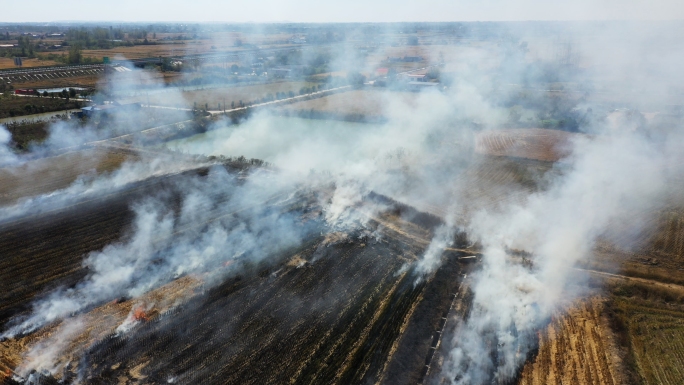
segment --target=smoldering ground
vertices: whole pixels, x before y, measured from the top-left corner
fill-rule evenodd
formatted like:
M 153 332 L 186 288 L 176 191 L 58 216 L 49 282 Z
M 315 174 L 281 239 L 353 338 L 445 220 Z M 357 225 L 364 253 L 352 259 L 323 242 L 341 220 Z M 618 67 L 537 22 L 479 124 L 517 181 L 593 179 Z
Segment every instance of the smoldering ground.
M 459 195 L 470 187 L 459 185 L 459 176 L 473 164 L 469 143 L 476 131 L 510 125 L 509 105 L 516 102 L 516 92 L 501 91 L 501 83 L 526 79 L 543 85 L 551 81 L 537 63 L 529 63 L 508 52 L 522 47 L 516 40 L 500 49 L 493 45 L 481 50 L 469 50 L 455 62 L 447 62 L 443 72 L 454 71 L 452 88 L 447 91 L 418 93 L 410 106 L 389 92 L 385 94 L 388 123 L 349 133 L 313 131 L 306 127 L 282 128 L 279 118 L 263 112 L 240 125 L 227 127 L 230 133 L 201 152 L 261 158 L 277 165 L 278 171 L 258 171 L 242 181 L 214 167 L 206 180 L 187 178 L 176 187 L 182 198 L 180 211 L 171 210 L 162 193 L 135 203 L 136 220 L 127 238 L 87 255 L 84 262 L 91 274 L 74 288 L 57 290 L 35 304 L 30 315 L 16 320 L 4 336 L 24 333 L 121 295 L 136 297 L 180 275 L 212 273 L 230 261 L 260 261 L 278 250 L 299 244 L 316 229 L 302 227 L 295 214 L 272 207 L 286 205 L 300 193 L 332 186 L 333 195 L 320 201 L 326 227 L 352 229 L 363 227 L 364 219 L 353 209 L 371 190 L 412 205 L 442 207 L 448 216 L 418 264 L 419 272 L 428 276 L 439 266 L 442 250 L 450 244 L 456 231 L 466 230 L 471 241 L 480 242 L 484 251 L 482 267 L 475 277 L 473 310 L 452 341 L 442 342 L 454 348 L 443 367 L 445 380 L 458 383 L 480 383 L 511 378 L 535 343 L 535 331 L 562 299 L 576 294 L 567 290 L 567 278 L 576 262 L 590 257 L 592 245 L 614 221 L 642 219 L 633 215 L 645 212 L 668 192 L 668 177 L 682 175 L 672 164 L 679 164 L 676 144 L 682 139 L 674 133 L 656 139 L 640 130 L 607 133 L 600 118 L 577 128 L 598 133 L 596 138 L 575 141 L 572 156 L 564 161 L 563 170 L 520 204 L 505 205 L 493 211 L 480 210 L 463 219 L 461 208 L 470 204 Z M 508 260 L 507 249 L 522 249 L 535 255 L 533 269 Z M 129 167 L 134 178 L 124 178 L 122 184 L 148 177 L 149 167 Z M 97 195 L 116 185 L 116 173 L 95 180 L 104 187 L 95 191 Z M 87 188 L 73 187 L 64 194 L 81 198 Z M 51 371 L 50 357 L 32 361 Z M 587 79 L 576 69 L 571 80 L 581 83 Z M 630 55 L 612 57 L 615 63 L 633 59 Z M 597 101 L 587 98 L 582 105 L 591 107 Z M 216 131 L 230 122 L 216 122 Z M 551 75 L 563 76 L 566 66 Z M 229 220 L 216 213 L 232 214 Z M 241 265 L 230 264 L 229 272 Z M 225 272 L 211 279 L 221 280 Z M 582 54 L 593 55 L 589 48 Z
M 402 175 L 401 169 L 425 159 L 423 146 L 434 146 L 406 123 L 400 128 L 405 135 L 397 135 L 394 143 L 380 144 L 389 136 L 388 127 L 380 127 L 378 132 L 363 132 L 357 141 L 338 142 L 339 135 L 297 136 L 277 144 L 260 139 L 276 136 L 279 129 L 277 119 L 257 116 L 254 120 L 236 128 L 236 137 L 226 138 L 227 155 L 239 150 L 251 156 L 249 147 L 231 147 L 235 141 L 261 147 L 265 159 L 280 163 L 277 171 L 257 170 L 244 177 L 228 173 L 220 167 L 213 167 L 206 178 L 185 177 L 175 188 L 181 197 L 181 207 L 173 211 L 164 191 L 133 205 L 136 216 L 130 234 L 120 241 L 86 256 L 83 264 L 88 270 L 88 277 L 74 287 L 54 291 L 35 303 L 30 315 L 15 319 L 4 335 L 8 337 L 30 332 L 47 324 L 64 319 L 102 303 L 120 297 L 137 297 L 183 274 L 201 275 L 208 286 L 248 263 L 256 263 L 280 250 L 300 244 L 316 230 L 327 229 L 353 231 L 364 226 L 369 214 L 360 214 L 353 209 L 363 201 L 365 195 L 379 187 L 381 182 L 375 177 L 388 173 Z M 301 224 L 299 212 L 281 212 L 277 207 L 296 202 L 304 192 L 330 189 L 334 190 L 330 196 L 314 202 L 322 207 L 324 227 Z M 84 189 L 80 182 L 60 193 L 72 200 L 83 199 L 89 190 L 96 196 L 118 186 L 116 173 L 95 178 L 90 185 L 102 187 Z M 39 368 L 58 373 L 61 367 L 46 364 L 55 361 L 58 355 L 54 349 L 33 349 L 26 363 L 36 362 L 43 366 L 22 365 L 22 375 Z M 147 176 L 136 167 L 150 170 L 149 165 L 135 163 L 120 170 L 142 179 Z M 426 105 L 443 98 L 439 94 L 424 95 Z M 410 193 L 417 188 L 407 180 L 393 182 L 406 185 Z M 412 173 L 429 175 L 429 168 L 417 167 Z M 33 206 L 51 202 L 46 197 L 33 200 Z M 317 147 L 327 151 L 313 152 Z M 175 160 L 171 157 L 158 163 Z M 74 334 L 66 333 L 65 340 Z M 434 130 L 443 130 L 436 124 Z M 361 143 L 367 143 L 350 152 Z

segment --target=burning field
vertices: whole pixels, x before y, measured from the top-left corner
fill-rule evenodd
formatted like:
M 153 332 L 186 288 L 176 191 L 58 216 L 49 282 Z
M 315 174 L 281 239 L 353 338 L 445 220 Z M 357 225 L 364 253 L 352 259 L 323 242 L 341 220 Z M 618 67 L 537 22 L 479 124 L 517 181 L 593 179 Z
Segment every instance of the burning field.
M 647 226 L 614 225 L 597 237 L 596 246 L 587 249 L 594 257 L 571 265 L 563 291 L 579 299 L 543 309 L 543 297 L 526 303 L 538 284 L 504 276 L 511 274 L 537 274 L 550 262 L 512 241 L 498 254 L 478 232 L 482 231 L 482 212 L 505 217 L 513 206 L 533 208 L 558 178 L 567 178 L 580 167 L 548 161 L 560 159 L 558 148 L 587 140 L 571 134 L 551 135 L 524 130 L 485 133 L 472 137 L 472 150 L 463 147 L 464 139 L 437 142 L 437 152 L 460 152 L 452 161 L 460 167 L 438 171 L 449 177 L 442 190 L 420 196 L 408 180 L 390 189 L 383 183 L 361 188 L 348 179 L 331 180 L 327 172 L 313 172 L 304 179 L 281 179 L 292 172 L 255 159 L 195 156 L 103 142 L 91 148 L 27 162 L 2 170 L 8 182 L 4 220 L 0 225 L 3 282 L 7 283 L 0 299 L 0 323 L 4 332 L 0 346 L 0 368 L 5 384 L 30 383 L 322 383 L 437 384 L 466 381 L 528 384 L 567 383 L 619 384 L 640 378 L 675 378 L 654 360 L 667 360 L 678 368 L 677 347 L 651 348 L 648 340 L 666 344 L 661 327 L 677 327 L 680 318 L 677 268 L 681 255 L 676 195 L 668 194 L 667 206 L 645 206 L 634 212 L 650 219 Z M 482 286 L 521 296 L 522 316 L 534 316 L 532 324 L 509 322 L 500 332 L 490 320 Z M 422 179 L 433 178 L 434 163 L 400 164 L 416 158 L 405 153 L 397 164 L 390 161 L 384 174 Z M 496 284 L 482 276 L 494 254 L 507 269 L 489 271 Z M 492 367 L 465 357 L 477 350 L 489 359 Z M 507 146 L 481 145 L 509 137 Z M 512 357 L 511 373 L 496 371 L 507 366 Z M 625 298 L 642 297 L 639 307 Z M 31 181 L 19 178 L 24 174 L 36 175 Z
M 191 92 L 164 86 L 154 65 L 110 77 L 94 99 L 106 100 L 108 107 L 45 125 L 42 140 L 18 145 L 16 132 L 0 127 L 0 380 L 3 385 L 54 384 L 416 384 L 428 385 L 678 384 L 684 372 L 684 195 L 683 114 L 662 94 L 680 94 L 679 88 L 656 77 L 624 91 L 611 75 L 636 69 L 608 70 L 620 60 L 605 60 L 604 50 L 583 44 L 584 62 L 594 57 L 596 66 L 576 68 L 576 61 L 559 54 L 530 57 L 529 52 L 544 52 L 532 39 L 492 39 L 503 31 L 458 41 L 458 60 L 448 61 L 439 49 L 451 45 L 435 36 L 435 49 L 419 48 L 428 35 L 398 29 L 387 35 L 397 39 L 416 33 L 410 44 L 389 41 L 391 57 L 369 46 L 360 47 L 343 41 L 301 46 L 259 54 L 237 60 L 222 84 L 197 59 L 190 73 L 160 62 L 161 69 L 193 83 Z M 267 103 L 228 110 L 222 91 L 279 89 L 275 98 L 289 104 Z M 316 89 L 344 85 L 346 92 L 311 98 L 289 98 L 291 87 L 315 84 Z M 146 98 L 148 103 L 125 105 L 116 98 Z M 245 77 L 258 77 L 260 85 L 240 86 Z M 185 96 L 206 96 L 199 107 Z M 325 77 L 330 72 L 346 73 L 346 79 Z M 374 31 L 357 31 L 366 43 Z M 638 88 L 644 94 L 623 106 Z M 663 74 L 682 65 L 661 67 Z M 420 66 L 416 73 L 396 71 Z
M 447 257 L 453 265 L 432 280 L 417 282 L 412 268 L 402 270 L 423 252 L 439 219 L 376 196 L 355 209 L 367 224 L 364 230 L 330 232 L 321 221 L 322 212 L 315 194 L 300 192 L 284 200 L 266 198 L 268 210 L 295 217 L 296 226 L 305 227 L 310 235 L 299 245 L 276 250 L 269 259 L 256 263 L 242 255 L 229 259 L 204 274 L 188 274 L 179 278 L 167 277 L 167 283 L 140 296 L 123 296 L 94 304 L 62 320 L 48 323 L 36 331 L 30 329 L 4 339 L 0 349 L 1 365 L 7 381 L 21 377 L 37 381 L 43 374 L 29 370 L 49 361 L 53 368 L 50 379 L 99 383 L 127 381 L 153 383 L 284 383 L 351 383 L 382 380 L 391 366 L 396 352 L 411 352 L 415 358 L 401 357 L 404 372 L 419 375 L 429 347 L 429 337 L 451 299 L 449 287 L 456 285 L 468 265 L 457 262 L 462 253 L 454 251 Z M 77 282 L 93 274 L 93 266 L 85 266 L 81 256 L 122 237 L 135 214 L 130 210 L 130 202 L 154 191 L 169 190 L 166 200 L 182 212 L 177 184 L 188 178 L 211 178 L 200 169 L 181 174 L 145 180 L 137 186 L 93 201 L 79 202 L 42 216 L 40 222 L 29 215 L 2 225 L 3 250 L 11 250 L 12 259 L 4 259 L 3 281 L 12 283 L 2 298 L 3 325 L 12 326 L 11 318 L 28 311 L 27 304 L 51 288 L 78 287 Z M 175 229 L 174 236 L 200 237 L 198 230 L 220 221 L 227 229 L 238 225 L 236 219 L 246 207 L 238 206 L 228 212 L 220 204 L 204 213 L 202 221 Z M 156 239 L 159 246 L 168 240 Z M 378 212 L 376 205 L 386 207 Z

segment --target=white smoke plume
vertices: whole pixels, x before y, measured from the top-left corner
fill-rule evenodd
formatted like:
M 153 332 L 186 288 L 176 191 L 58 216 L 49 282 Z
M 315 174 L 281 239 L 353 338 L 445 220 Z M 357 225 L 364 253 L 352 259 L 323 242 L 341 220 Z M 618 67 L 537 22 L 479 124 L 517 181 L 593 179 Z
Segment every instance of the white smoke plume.
M 19 162 L 19 158 L 11 148 L 10 149 L 11 136 L 10 132 L 2 125 L 0 125 L 0 167 L 16 165 Z
M 4 332 L 5 337 L 28 332 L 102 302 L 123 296 L 135 298 L 181 275 L 211 273 L 219 277 L 231 271 L 222 267 L 228 262 L 258 262 L 276 251 L 298 244 L 307 232 L 306 227 L 297 224 L 295 216 L 271 207 L 274 203 L 282 202 L 282 196 L 292 192 L 283 186 L 269 187 L 254 174 L 252 181 L 239 185 L 235 178 L 220 168 L 214 168 L 207 177 L 207 181 L 200 183 L 190 180 L 180 182 L 179 187 L 186 193 L 178 218 L 162 199 L 149 198 L 135 205 L 133 209 L 136 214 L 130 239 L 109 245 L 102 250 L 90 253 L 83 263 L 89 272 L 88 277 L 75 287 L 56 291 L 34 305 L 32 314 Z M 217 210 L 206 210 L 216 204 L 213 200 L 227 194 Z M 210 282 L 216 278 L 210 274 L 205 280 Z
M 443 376 L 457 384 L 480 384 L 510 380 L 527 358 L 527 354 L 536 341 L 536 331 L 564 299 L 572 298 L 578 292 L 568 288 L 569 278 L 578 262 L 591 258 L 591 251 L 597 239 L 613 225 L 626 221 L 634 223 L 636 227 L 662 204 L 668 192 L 667 178 L 684 171 L 678 165 L 679 153 L 634 132 L 624 131 L 617 134 L 576 142 L 570 169 L 547 190 L 531 195 L 523 205 L 511 207 L 501 213 L 479 212 L 468 226 L 469 237 L 482 243 L 484 253 L 482 270 L 476 273 L 472 289 L 475 294 L 471 314 L 450 342 L 455 346 L 448 359 Z M 533 267 L 527 267 L 513 260 L 506 252 L 511 249 L 527 251 L 533 255 Z
M 45 194 L 21 199 L 12 205 L 0 207 L 0 221 L 6 221 L 24 215 L 36 215 L 65 207 L 85 198 L 102 196 L 116 191 L 121 188 L 148 178 L 183 172 L 204 165 L 201 161 L 196 161 L 188 157 L 176 157 L 172 154 L 166 155 L 162 154 L 147 156 L 143 154 L 141 160 L 124 162 L 120 168 L 112 172 L 101 175 L 83 174 L 68 187 Z

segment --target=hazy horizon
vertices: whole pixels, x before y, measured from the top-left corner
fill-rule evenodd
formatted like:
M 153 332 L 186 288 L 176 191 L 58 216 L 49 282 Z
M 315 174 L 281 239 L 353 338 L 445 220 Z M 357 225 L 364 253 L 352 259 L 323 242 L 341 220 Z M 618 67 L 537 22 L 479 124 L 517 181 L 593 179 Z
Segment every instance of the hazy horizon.
M 564 21 L 619 20 L 684 20 L 684 4 L 671 0 L 660 0 L 649 2 L 638 0 L 621 1 L 613 0 L 602 0 L 596 1 L 582 0 L 569 3 L 549 3 L 542 0 L 520 0 L 509 2 L 498 0 L 486 0 L 481 2 L 433 0 L 417 3 L 413 2 L 380 0 L 370 3 L 357 0 L 329 3 L 322 7 L 320 3 L 309 0 L 282 2 L 270 0 L 258 0 L 242 4 L 238 7 L 217 4 L 207 0 L 199 0 L 191 2 L 180 0 L 136 2 L 125 0 L 115 3 L 102 3 L 90 8 L 91 3 L 75 0 L 64 0 L 58 3 L 46 0 L 31 1 L 32 8 L 28 11 L 24 2 L 5 2 L 0 22 L 130 22 L 217 22 L 240 23 L 278 23 L 283 22 L 302 23 L 319 22 L 323 23 L 346 22 L 419 22 L 472 21 Z

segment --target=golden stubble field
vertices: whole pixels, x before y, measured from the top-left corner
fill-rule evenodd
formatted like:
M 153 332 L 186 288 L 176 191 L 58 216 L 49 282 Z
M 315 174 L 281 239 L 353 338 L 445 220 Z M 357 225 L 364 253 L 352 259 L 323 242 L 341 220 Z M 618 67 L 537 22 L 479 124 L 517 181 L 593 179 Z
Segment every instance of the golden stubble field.
M 596 384 L 615 385 L 625 383 L 621 363 L 620 354 L 604 312 L 605 300 L 600 297 L 594 297 L 589 299 L 575 302 L 566 313 L 555 313 L 551 322 L 545 329 L 539 331 L 539 351 L 535 358 L 527 363 L 523 369 L 518 385 L 573 384 Z

